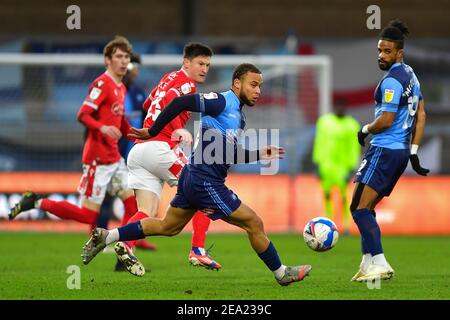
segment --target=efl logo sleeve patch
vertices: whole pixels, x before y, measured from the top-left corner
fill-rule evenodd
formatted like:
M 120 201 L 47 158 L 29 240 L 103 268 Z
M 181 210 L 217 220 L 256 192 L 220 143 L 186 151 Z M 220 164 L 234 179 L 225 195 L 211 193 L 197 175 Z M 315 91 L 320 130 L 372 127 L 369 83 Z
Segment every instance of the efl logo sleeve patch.
M 91 91 L 89 97 L 91 100 L 95 101 L 100 95 L 102 91 L 101 89 L 94 87 Z
M 384 94 L 384 98 L 385 102 L 389 103 L 392 102 L 392 101 L 394 97 L 394 90 L 390 89 L 385 89 Z
M 186 83 L 181 86 L 181 91 L 183 94 L 184 95 L 189 94 L 191 91 L 191 85 L 190 87 L 189 83 Z

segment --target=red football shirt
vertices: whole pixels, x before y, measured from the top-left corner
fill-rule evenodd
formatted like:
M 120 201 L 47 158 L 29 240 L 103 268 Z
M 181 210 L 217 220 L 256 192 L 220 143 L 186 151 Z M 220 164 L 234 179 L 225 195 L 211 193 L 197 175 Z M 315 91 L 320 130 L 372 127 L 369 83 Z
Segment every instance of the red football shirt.
M 78 115 L 80 120 L 80 113 L 87 113 L 97 122 L 95 126 L 85 124 L 88 129 L 88 133 L 83 150 L 82 161 L 83 164 L 92 164 L 94 160 L 99 164 L 110 164 L 119 161 L 121 157 L 118 146 L 118 141 L 101 133 L 99 129 L 103 125 L 115 126 L 120 130 L 125 137 L 128 132 L 130 126 L 124 114 L 124 103 L 126 92 L 126 88 L 123 83 L 117 84 L 113 78 L 106 72 L 92 82 L 89 89 L 89 93 L 83 103 Z
M 163 109 L 176 97 L 197 92 L 196 91 L 196 82 L 190 78 L 184 70 L 182 69 L 165 75 L 160 81 L 158 85 L 152 90 L 149 96 L 144 103 L 144 109 L 147 110 L 147 115 L 144 121 L 143 128 L 150 128 L 154 123 L 156 119 Z M 184 111 L 179 115 L 166 126 L 162 130 L 157 136 L 146 140 L 136 140 L 136 143 L 148 141 L 164 141 L 168 143 L 171 148 L 175 147 L 179 142 L 171 139 L 173 131 L 184 127 L 190 118 L 191 112 Z

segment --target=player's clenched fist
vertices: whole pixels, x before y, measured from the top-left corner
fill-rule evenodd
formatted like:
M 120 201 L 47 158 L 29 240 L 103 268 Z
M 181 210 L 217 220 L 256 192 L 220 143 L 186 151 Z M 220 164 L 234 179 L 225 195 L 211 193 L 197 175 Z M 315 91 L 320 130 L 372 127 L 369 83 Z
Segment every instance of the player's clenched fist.
M 371 133 L 368 130 L 369 125 L 367 123 L 365 126 L 361 127 L 357 134 L 359 144 L 364 147 L 365 145 L 365 138 Z

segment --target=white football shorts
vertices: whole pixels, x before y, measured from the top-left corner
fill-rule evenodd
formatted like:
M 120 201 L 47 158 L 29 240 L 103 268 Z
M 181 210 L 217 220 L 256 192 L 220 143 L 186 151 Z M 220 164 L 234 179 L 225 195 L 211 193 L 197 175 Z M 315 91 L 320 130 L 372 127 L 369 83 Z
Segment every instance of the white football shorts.
M 83 164 L 83 174 L 77 191 L 85 198 L 97 204 L 101 205 L 107 192 L 112 196 L 116 196 L 120 191 L 127 190 L 128 186 L 128 171 L 124 160 L 122 157 L 118 162 L 107 165 L 96 165 L 95 162 L 90 165 Z
M 183 151 L 177 146 L 172 150 L 167 142 L 159 141 L 148 141 L 141 143 L 135 144 L 130 151 L 127 161 L 128 171 L 128 187 L 131 189 L 145 190 L 153 192 L 160 198 L 165 181 L 172 187 L 178 185 L 178 178 L 185 164 L 187 163 L 187 159 Z

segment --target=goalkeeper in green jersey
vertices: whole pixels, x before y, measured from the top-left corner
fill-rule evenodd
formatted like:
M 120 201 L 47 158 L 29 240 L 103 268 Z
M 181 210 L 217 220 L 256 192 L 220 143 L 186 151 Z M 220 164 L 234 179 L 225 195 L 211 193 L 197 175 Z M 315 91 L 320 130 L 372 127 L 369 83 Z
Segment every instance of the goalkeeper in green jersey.
M 313 162 L 318 166 L 318 172 L 325 199 L 326 214 L 328 218 L 333 219 L 333 207 L 331 201 L 331 192 L 334 187 L 338 187 L 342 198 L 342 207 L 344 228 L 344 232 L 348 234 L 349 222 L 349 211 L 347 203 L 347 193 L 346 188 L 353 171 L 359 160 L 360 154 L 360 147 L 356 138 L 360 125 L 357 120 L 346 114 L 346 102 L 343 100 L 338 100 L 335 105 L 333 113 L 326 114 L 319 117 L 316 126 L 316 134 L 313 149 Z

